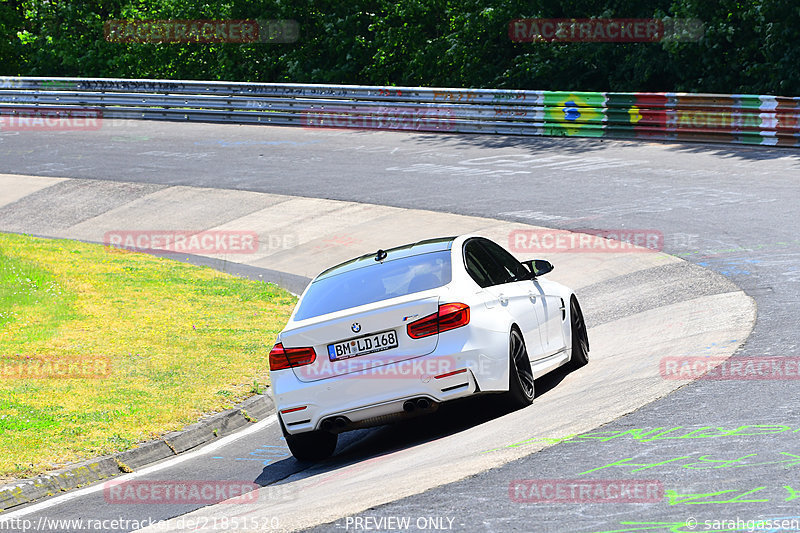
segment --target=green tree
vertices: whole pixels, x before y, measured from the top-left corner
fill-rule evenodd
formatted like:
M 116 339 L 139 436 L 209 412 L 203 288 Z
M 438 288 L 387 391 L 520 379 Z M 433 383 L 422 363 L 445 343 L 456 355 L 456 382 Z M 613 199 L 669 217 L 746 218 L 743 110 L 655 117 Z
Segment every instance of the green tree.
M 228 80 L 276 82 L 483 87 L 603 91 L 679 91 L 797 95 L 800 91 L 800 4 L 795 0 L 358 0 L 343 2 L 331 0 L 227 0 L 221 3 L 208 0 L 5 0 L 0 5 L 0 75 L 21 75 Z M 515 43 L 508 36 L 508 22 L 518 18 L 591 18 L 697 18 L 705 23 L 705 34 L 696 42 L 622 43 Z M 300 25 L 299 41 L 288 44 L 118 43 L 105 40 L 103 23 L 113 19 L 295 19 Z

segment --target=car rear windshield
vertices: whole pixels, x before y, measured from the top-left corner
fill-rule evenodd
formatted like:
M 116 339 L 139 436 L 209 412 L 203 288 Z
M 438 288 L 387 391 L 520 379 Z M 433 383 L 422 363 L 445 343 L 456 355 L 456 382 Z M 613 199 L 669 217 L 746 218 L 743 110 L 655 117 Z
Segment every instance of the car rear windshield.
M 359 306 L 443 286 L 452 280 L 450 250 L 444 250 L 368 264 L 360 268 L 321 278 L 312 282 L 297 308 L 294 319 L 302 320 L 345 309 Z

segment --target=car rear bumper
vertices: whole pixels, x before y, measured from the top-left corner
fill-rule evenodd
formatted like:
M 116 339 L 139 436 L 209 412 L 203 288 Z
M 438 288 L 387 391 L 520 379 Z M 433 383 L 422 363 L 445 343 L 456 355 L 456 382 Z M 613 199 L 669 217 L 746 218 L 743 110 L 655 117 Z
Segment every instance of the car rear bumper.
M 408 400 L 427 399 L 432 403 L 431 410 L 439 403 L 472 395 L 480 389 L 475 375 L 476 367 L 474 362 L 481 360 L 477 349 L 450 356 L 433 354 L 318 381 L 306 382 L 299 381 L 291 370 L 276 371 L 271 374 L 272 384 L 271 390 L 281 418 L 288 433 L 295 434 L 322 428 L 324 420 L 344 418 L 333 430 L 338 431 L 388 423 L 413 413 L 403 406 Z M 331 427 L 331 423 L 325 423 L 326 429 Z

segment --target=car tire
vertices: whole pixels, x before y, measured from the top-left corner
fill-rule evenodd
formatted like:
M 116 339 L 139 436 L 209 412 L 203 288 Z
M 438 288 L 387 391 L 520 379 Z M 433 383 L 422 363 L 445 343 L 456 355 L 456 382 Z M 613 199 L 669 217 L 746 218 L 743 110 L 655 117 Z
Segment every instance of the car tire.
M 521 333 L 517 329 L 512 329 L 509 344 L 509 390 L 505 393 L 504 398 L 509 407 L 518 408 L 522 408 L 530 405 L 533 401 L 535 394 L 534 380 L 529 359 Z
M 574 296 L 571 300 L 570 316 L 571 318 L 571 341 L 572 351 L 569 364 L 569 367 L 574 370 L 586 365 L 588 362 L 588 355 L 589 349 L 588 336 L 583 315 L 577 300 Z
M 295 458 L 302 461 L 320 461 L 328 458 L 334 454 L 339 435 L 325 431 L 317 430 L 292 435 L 287 432 L 281 419 L 280 425 L 287 444 L 290 451 Z

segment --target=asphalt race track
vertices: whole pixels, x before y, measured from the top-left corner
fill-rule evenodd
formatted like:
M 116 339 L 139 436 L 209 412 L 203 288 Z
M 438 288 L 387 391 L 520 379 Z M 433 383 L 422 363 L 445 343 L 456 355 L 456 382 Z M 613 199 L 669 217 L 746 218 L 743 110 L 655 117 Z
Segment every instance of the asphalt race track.
M 574 288 L 582 302 L 592 346 L 592 366 L 537 380 L 537 407 L 508 414 L 486 408 L 490 398 L 479 398 L 425 420 L 424 445 L 373 448 L 372 457 L 356 462 L 328 461 L 274 483 L 273 465 L 256 460 L 230 480 L 230 472 L 209 453 L 223 447 L 224 438 L 176 459 L 165 442 L 178 442 L 171 437 L 152 443 L 173 459 L 151 467 L 142 459 L 123 457 L 119 460 L 133 466 L 134 473 L 120 474 L 113 460 L 97 468 L 97 480 L 115 479 L 2 515 L 1 519 L 36 513 L 42 520 L 54 512 L 63 517 L 115 516 L 135 521 L 114 529 L 137 529 L 146 508 L 156 509 L 161 518 L 181 514 L 181 508 L 148 498 L 149 488 L 192 479 L 192 472 L 200 472 L 212 489 L 227 481 L 249 482 L 249 497 L 234 508 L 209 506 L 167 525 L 192 530 L 185 520 L 212 518 L 196 514 L 211 512 L 237 530 L 243 529 L 242 519 L 261 519 L 258 523 L 293 530 L 334 520 L 488 470 L 545 447 L 553 435 L 583 434 L 666 395 L 687 383 L 689 379 L 664 379 L 660 362 L 696 353 L 727 359 L 750 334 L 755 318 L 755 303 L 724 276 L 652 249 L 631 247 L 619 250 L 619 241 L 592 240 L 591 235 L 572 233 L 592 244 L 588 252 L 562 251 L 550 257 L 559 265 L 548 277 Z M 217 261 L 216 268 L 280 282 L 290 288 L 329 266 L 355 256 L 425 238 L 471 232 L 517 245 L 517 235 L 554 235 L 552 229 L 485 218 L 351 202 L 222 189 L 0 174 L 0 229 L 33 232 L 44 236 L 76 238 L 91 242 L 112 242 L 126 232 L 162 233 L 166 230 L 255 232 L 260 246 L 246 254 L 199 246 L 202 256 L 171 253 L 173 259 L 200 262 Z M 38 478 L 3 487 L 3 502 L 41 500 L 48 492 L 35 489 Z M 225 442 L 246 438 L 255 450 L 286 451 L 279 437 L 264 443 L 262 431 L 242 431 Z M 425 379 L 424 371 L 400 373 L 396 379 Z M 60 477 L 56 484 L 41 480 L 54 494 L 69 481 Z M 519 259 L 533 259 L 547 251 L 518 251 Z M 342 499 L 335 508 L 327 504 L 330 492 Z M 268 415 L 269 407 L 260 408 L 259 419 Z M 253 479 L 266 488 L 254 491 Z M 128 492 L 134 482 L 141 492 Z M 507 446 L 522 441 L 527 446 Z M 561 415 L 569 407 L 570 417 Z
M 0 134 L 0 173 L 216 188 L 333 199 L 478 216 L 566 229 L 606 228 L 658 230 L 664 234 L 664 251 L 721 274 L 756 300 L 758 311 L 754 329 L 734 358 L 798 357 L 797 319 L 800 308 L 800 213 L 797 182 L 800 177 L 800 153 L 794 150 L 697 144 L 674 144 L 472 135 L 445 135 L 120 121 L 95 132 Z M 794 406 L 799 389 L 796 375 L 775 379 L 699 380 L 585 435 L 553 434 L 546 439 L 516 439 L 486 450 L 487 457 L 511 450 L 523 456 L 502 466 L 415 495 L 412 487 L 392 487 L 405 497 L 317 527 L 318 531 L 397 530 L 408 518 L 411 530 L 498 531 L 747 531 L 747 522 L 799 516 L 800 416 Z M 328 465 L 302 465 L 289 457 L 273 422 L 199 460 L 187 462 L 164 469 L 163 477 L 246 479 L 278 488 L 286 480 L 316 475 L 333 476 L 377 468 L 395 451 L 418 447 L 503 415 L 482 404 L 462 406 L 429 421 L 350 434 Z M 653 481 L 662 484 L 665 497 L 654 503 L 530 503 L 514 501 L 515 480 L 580 480 Z M 120 513 L 95 496 L 79 496 L 28 516 L 108 516 Z M 149 506 L 124 512 L 163 520 L 192 510 L 188 506 Z M 573 376 L 556 376 L 537 386 L 545 397 Z M 337 507 L 336 494 L 329 494 L 331 508 Z M 780 531 L 800 531 L 798 523 Z M 441 470 L 444 478 L 449 465 L 443 460 Z M 614 290 L 605 290 L 604 298 L 613 298 Z M 559 416 L 570 418 L 570 405 Z M 209 522 L 204 530 L 221 530 Z

